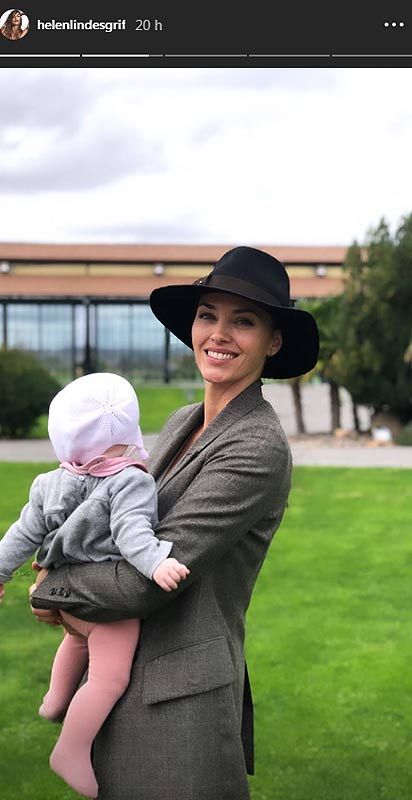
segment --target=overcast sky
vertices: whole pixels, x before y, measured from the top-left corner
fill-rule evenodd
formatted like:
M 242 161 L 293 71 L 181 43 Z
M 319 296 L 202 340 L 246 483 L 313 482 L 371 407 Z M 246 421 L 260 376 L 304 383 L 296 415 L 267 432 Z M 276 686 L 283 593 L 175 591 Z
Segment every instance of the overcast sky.
M 412 212 L 412 69 L 298 69 L 19 69 L 0 70 L 0 125 L 1 147 L 0 176 L 0 241 L 297 244 L 349 244 L 355 237 L 362 241 L 368 228 L 384 216 L 394 229 L 403 215 Z

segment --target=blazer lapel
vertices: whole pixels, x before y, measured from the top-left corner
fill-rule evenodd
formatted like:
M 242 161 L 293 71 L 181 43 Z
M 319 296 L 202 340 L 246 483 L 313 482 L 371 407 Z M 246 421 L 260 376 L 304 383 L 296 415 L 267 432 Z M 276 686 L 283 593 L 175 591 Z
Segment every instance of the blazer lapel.
M 161 446 L 158 450 L 155 445 L 153 457 L 150 454 L 150 472 L 156 481 L 162 473 L 172 461 L 188 436 L 203 421 L 203 403 L 199 403 L 194 407 L 192 407 L 186 418 L 177 425 L 169 430 L 167 438 L 161 440 Z
M 186 452 L 167 473 L 158 482 L 158 491 L 162 489 L 203 450 L 213 442 L 216 438 L 224 433 L 235 421 L 263 401 L 260 381 L 256 381 L 235 398 L 223 409 L 194 443 L 189 448 Z M 162 451 L 161 459 L 152 467 L 151 471 L 155 478 L 162 473 L 162 469 L 166 469 L 188 436 L 201 423 L 203 416 L 203 404 L 199 404 L 194 410 L 171 438 Z

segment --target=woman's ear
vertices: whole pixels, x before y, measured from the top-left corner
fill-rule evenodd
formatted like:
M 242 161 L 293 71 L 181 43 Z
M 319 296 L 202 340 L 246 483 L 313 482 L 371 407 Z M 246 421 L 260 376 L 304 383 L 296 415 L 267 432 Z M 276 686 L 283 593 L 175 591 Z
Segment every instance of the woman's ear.
M 274 355 L 281 349 L 283 341 L 282 334 L 280 330 L 275 330 L 273 333 L 272 340 L 267 355 L 269 357 Z

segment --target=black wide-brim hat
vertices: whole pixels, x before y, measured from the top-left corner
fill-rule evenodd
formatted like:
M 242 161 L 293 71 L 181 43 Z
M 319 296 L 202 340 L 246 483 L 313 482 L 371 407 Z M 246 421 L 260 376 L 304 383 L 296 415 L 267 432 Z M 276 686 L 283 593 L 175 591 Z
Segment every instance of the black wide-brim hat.
M 294 307 L 294 302 L 290 297 L 289 277 L 282 263 L 266 252 L 248 246 L 240 246 L 230 250 L 223 255 L 208 275 L 191 285 L 171 285 L 154 289 L 150 296 L 150 306 L 155 315 L 175 336 L 193 350 L 191 330 L 201 295 L 208 291 L 228 293 L 246 298 L 265 308 L 274 319 L 275 323 L 282 331 L 283 343 L 278 353 L 267 358 L 262 374 L 265 378 L 293 378 L 309 372 L 317 363 L 319 347 L 319 337 L 316 321 L 310 313 Z

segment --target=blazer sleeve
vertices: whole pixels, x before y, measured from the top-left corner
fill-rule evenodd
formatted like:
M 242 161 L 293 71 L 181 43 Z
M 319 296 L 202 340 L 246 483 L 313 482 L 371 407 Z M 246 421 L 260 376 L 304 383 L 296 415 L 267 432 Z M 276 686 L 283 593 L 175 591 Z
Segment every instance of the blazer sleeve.
M 190 568 L 190 575 L 172 592 L 166 592 L 143 576 L 125 561 L 101 565 L 68 565 L 50 573 L 32 596 L 32 605 L 37 608 L 61 608 L 79 617 L 93 621 L 107 621 L 131 617 L 145 617 L 172 600 L 207 570 L 231 547 L 269 512 L 274 516 L 274 531 L 279 526 L 284 511 L 290 487 L 291 459 L 289 447 L 285 439 L 279 436 L 274 442 L 271 435 L 255 439 L 245 447 L 245 431 L 242 426 L 237 436 L 216 450 L 177 502 L 163 518 L 156 531 L 156 537 L 173 543 L 171 554 Z M 65 587 L 71 594 L 54 600 L 48 593 L 57 585 Z

